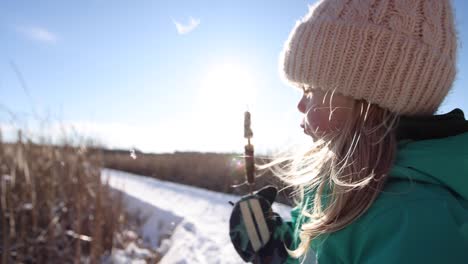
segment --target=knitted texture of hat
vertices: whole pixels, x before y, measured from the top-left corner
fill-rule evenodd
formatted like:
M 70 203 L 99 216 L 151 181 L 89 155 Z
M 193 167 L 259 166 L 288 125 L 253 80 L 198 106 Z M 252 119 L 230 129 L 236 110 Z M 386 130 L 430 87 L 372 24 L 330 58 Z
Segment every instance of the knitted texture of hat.
M 336 92 L 357 99 L 362 99 L 401 115 L 430 115 L 436 111 L 452 86 L 456 74 L 457 34 L 450 0 L 322 0 L 311 6 L 308 14 L 296 24 L 285 44 L 281 57 L 284 77 L 295 85 Z

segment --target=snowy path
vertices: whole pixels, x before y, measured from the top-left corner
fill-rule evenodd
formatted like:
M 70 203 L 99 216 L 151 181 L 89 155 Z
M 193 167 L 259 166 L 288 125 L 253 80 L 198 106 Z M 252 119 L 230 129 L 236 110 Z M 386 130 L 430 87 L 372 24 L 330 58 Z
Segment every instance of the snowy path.
M 231 244 L 228 233 L 228 223 L 232 206 L 227 201 L 237 201 L 240 197 L 174 183 L 162 181 L 156 179 L 113 170 L 106 169 L 102 171 L 105 179 L 108 175 L 110 185 L 115 189 L 123 191 L 126 195 L 125 200 L 130 211 L 139 211 L 148 218 L 143 228 L 143 232 L 147 240 L 155 246 L 159 246 L 164 255 L 161 263 L 243 263 Z M 274 204 L 273 209 L 286 219 L 289 218 L 290 207 L 284 205 Z M 155 245 L 159 238 L 168 237 L 168 231 L 172 232 L 172 236 L 160 245 Z

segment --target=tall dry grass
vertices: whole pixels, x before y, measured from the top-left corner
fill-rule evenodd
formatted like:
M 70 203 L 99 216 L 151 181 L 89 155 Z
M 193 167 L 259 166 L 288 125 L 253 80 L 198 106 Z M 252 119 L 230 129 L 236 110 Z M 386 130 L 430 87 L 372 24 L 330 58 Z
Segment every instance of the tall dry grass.
M 100 176 L 101 159 L 97 152 L 90 156 L 85 147 L 39 145 L 24 139 L 20 131 L 16 143 L 2 143 L 0 130 L 0 263 L 98 263 L 103 255 L 108 254 L 116 244 L 115 236 L 124 228 L 126 218 L 122 206 L 122 200 L 113 193 L 107 184 L 102 184 Z
M 128 151 L 105 151 L 103 157 L 103 162 L 105 167 L 153 177 L 163 180 L 176 182 L 188 185 L 196 186 L 212 190 L 227 192 L 232 191 L 231 186 L 234 182 L 239 183 L 243 181 L 243 169 L 235 166 L 232 160 L 236 156 L 228 154 L 205 153 L 189 152 L 179 152 L 172 154 L 149 154 L 137 153 L 130 156 Z
M 211 153 L 189 152 L 180 152 L 161 154 L 156 154 L 137 152 L 122 150 L 102 150 L 103 166 L 110 168 L 152 177 L 162 180 L 169 181 L 203 188 L 215 191 L 240 195 L 246 194 L 249 190 L 248 186 L 241 183 L 245 183 L 245 178 L 244 163 L 242 154 L 230 153 Z M 280 188 L 285 187 L 284 183 L 274 176 L 269 172 L 262 172 L 256 180 L 256 187 L 257 189 L 269 184 L 274 185 Z M 292 204 L 291 193 L 291 189 L 280 191 L 277 201 L 287 204 Z M 265 163 L 266 159 L 257 158 L 257 164 Z

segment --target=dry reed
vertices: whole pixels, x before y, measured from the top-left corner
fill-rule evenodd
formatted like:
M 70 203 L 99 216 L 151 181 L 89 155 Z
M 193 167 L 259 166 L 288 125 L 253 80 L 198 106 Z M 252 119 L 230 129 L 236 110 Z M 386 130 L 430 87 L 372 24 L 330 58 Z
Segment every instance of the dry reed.
M 16 143 L 2 143 L 0 130 L 0 263 L 99 263 L 103 255 L 110 254 L 111 250 L 116 247 L 116 235 L 123 230 L 127 218 L 123 210 L 121 197 L 117 197 L 107 184 L 101 183 L 101 159 L 97 152 L 90 156 L 85 146 L 77 147 L 66 144 L 62 146 L 40 145 L 24 139 L 20 131 Z

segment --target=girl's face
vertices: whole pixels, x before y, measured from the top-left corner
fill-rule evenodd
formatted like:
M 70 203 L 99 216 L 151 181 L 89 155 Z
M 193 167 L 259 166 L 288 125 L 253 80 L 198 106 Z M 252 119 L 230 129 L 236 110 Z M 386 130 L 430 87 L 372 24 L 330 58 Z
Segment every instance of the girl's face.
M 330 103 L 331 92 L 327 93 L 319 89 L 304 89 L 303 95 L 297 106 L 299 111 L 305 115 L 300 126 L 304 129 L 304 133 L 310 136 L 315 140 L 328 133 L 339 130 L 347 117 L 354 101 L 354 99 L 336 93 L 334 94 L 331 102 Z

